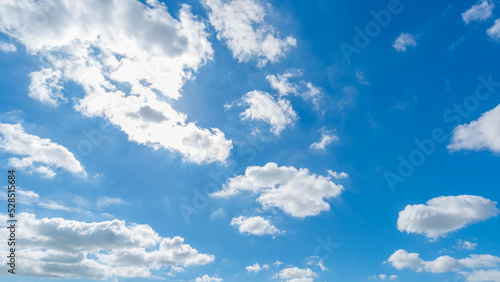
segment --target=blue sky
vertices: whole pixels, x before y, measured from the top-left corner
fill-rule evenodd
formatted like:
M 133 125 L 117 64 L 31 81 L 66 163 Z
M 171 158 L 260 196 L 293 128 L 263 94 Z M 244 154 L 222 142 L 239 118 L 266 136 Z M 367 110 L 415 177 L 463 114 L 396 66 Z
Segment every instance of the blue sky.
M 159 279 L 173 281 L 500 281 L 500 261 L 497 169 L 500 164 L 500 77 L 497 52 L 500 47 L 500 14 L 497 1 L 276 1 L 272 0 L 102 1 L 26 1 L 3 1 L 0 5 L 0 157 L 2 170 L 16 169 L 18 192 L 18 274 L 8 276 L 5 264 L 0 278 L 9 281 L 95 280 L 146 281 Z M 5 192 L 0 195 L 7 206 Z M 6 224 L 5 212 L 0 221 Z

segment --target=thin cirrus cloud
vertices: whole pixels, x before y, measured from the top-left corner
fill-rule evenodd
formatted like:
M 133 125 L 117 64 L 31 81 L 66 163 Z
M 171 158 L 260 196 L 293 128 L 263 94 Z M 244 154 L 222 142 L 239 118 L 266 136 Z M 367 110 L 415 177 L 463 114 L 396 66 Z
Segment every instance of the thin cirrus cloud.
M 416 47 L 417 45 L 415 36 L 408 33 L 401 33 L 395 40 L 392 46 L 399 52 L 406 52 L 408 47 Z
M 275 235 L 284 233 L 284 231 L 281 231 L 271 224 L 269 220 L 259 216 L 251 217 L 240 216 L 231 220 L 231 225 L 238 226 L 240 233 L 245 234 L 250 234 L 259 236 L 266 235 Z
M 227 198 L 238 194 L 245 191 L 259 194 L 257 201 L 265 208 L 275 207 L 294 217 L 302 218 L 310 216 L 315 216 L 324 211 L 330 210 L 330 204 L 324 200 L 338 197 L 344 189 L 342 185 L 338 185 L 332 182 L 330 177 L 313 174 L 306 168 L 297 169 L 294 167 L 288 167 L 284 166 L 280 167 L 275 163 L 271 162 L 262 167 L 252 166 L 247 168 L 244 175 L 237 176 L 228 180 L 221 190 L 212 194 L 213 196 Z
M 24 267 L 18 270 L 18 275 L 42 278 L 89 279 L 106 279 L 114 277 L 135 278 L 133 277 L 152 278 L 154 271 L 171 268 L 178 270 L 188 266 L 208 264 L 214 260 L 214 255 L 201 254 L 195 249 L 184 243 L 184 239 L 180 237 L 168 238 L 159 236 L 149 225 L 131 224 L 118 220 L 88 223 L 60 218 L 37 218 L 34 214 L 26 213 L 17 214 L 23 232 L 17 235 L 21 248 L 17 250 L 17 254 L 24 259 Z M 5 237 L 8 230 L 3 226 L 1 233 Z M 3 222 L 7 221 L 7 216 L 0 216 Z
M 247 62 L 253 59 L 257 60 L 259 66 L 263 66 L 270 62 L 276 62 L 280 58 L 284 56 L 287 51 L 296 46 L 297 40 L 291 36 L 284 38 L 279 38 L 274 27 L 265 22 L 266 11 L 265 7 L 256 0 L 201 0 L 208 11 L 208 18 L 212 26 L 216 29 L 218 38 L 224 41 L 232 53 L 234 58 L 236 58 L 241 62 Z
M 492 110 L 482 114 L 480 118 L 467 124 L 463 124 L 456 127 L 453 131 L 451 139 L 451 143 L 447 146 L 451 151 L 470 150 L 476 151 L 489 150 L 496 153 L 500 153 L 500 130 L 497 125 L 500 121 L 500 104 Z
M 398 229 L 402 232 L 422 234 L 429 238 L 434 240 L 456 230 L 463 228 L 473 223 L 484 221 L 493 216 L 497 216 L 499 211 L 496 207 L 497 203 L 488 199 L 478 196 L 464 195 L 458 196 L 443 196 L 431 199 L 426 204 L 412 205 L 406 206 L 404 210 L 400 212 L 397 223 Z
M 462 14 L 462 18 L 465 23 L 468 24 L 473 21 L 483 21 L 491 17 L 493 8 L 494 8 L 494 3 L 490 0 L 481 0 L 469 9 L 463 13 Z
M 183 85 L 202 64 L 212 58 L 213 52 L 204 23 L 193 16 L 188 5 L 182 5 L 176 20 L 167 10 L 165 5 L 155 0 L 149 1 L 145 4 L 135 0 L 117 1 L 80 1 L 58 0 L 50 3 L 50 11 L 43 20 L 38 21 L 38 12 L 47 10 L 43 2 L 27 1 L 1 1 L 0 14 L 5 15 L 0 18 L 0 31 L 12 37 L 25 46 L 29 53 L 41 57 L 44 62 L 40 70 L 31 74 L 30 97 L 53 106 L 65 101 L 61 93 L 63 82 L 73 82 L 81 86 L 85 93 L 84 97 L 76 101 L 76 109 L 86 117 L 101 117 L 107 119 L 128 135 L 129 140 L 158 149 L 162 148 L 178 152 L 187 160 L 195 163 L 216 162 L 225 162 L 232 148 L 232 142 L 226 139 L 224 133 L 215 128 L 208 129 L 199 127 L 193 122 L 188 122 L 185 114 L 177 112 L 163 98 L 178 99 Z M 163 118 L 152 120 L 148 116 L 152 111 Z
M 268 93 L 255 90 L 244 95 L 242 99 L 242 103 L 249 106 L 245 111 L 240 114 L 242 120 L 257 120 L 269 124 L 271 132 L 276 135 L 278 135 L 288 126 L 292 126 L 297 119 L 297 115 L 288 100 L 274 97 Z
M 56 173 L 53 169 L 60 168 L 77 175 L 86 176 L 86 173 L 82 165 L 68 149 L 58 144 L 53 142 L 49 139 L 30 134 L 25 131 L 21 124 L 10 124 L 0 123 L 0 150 L 7 153 L 20 156 L 21 157 L 13 157 L 8 159 L 8 163 L 11 167 L 37 173 L 46 178 L 51 178 L 55 177 Z

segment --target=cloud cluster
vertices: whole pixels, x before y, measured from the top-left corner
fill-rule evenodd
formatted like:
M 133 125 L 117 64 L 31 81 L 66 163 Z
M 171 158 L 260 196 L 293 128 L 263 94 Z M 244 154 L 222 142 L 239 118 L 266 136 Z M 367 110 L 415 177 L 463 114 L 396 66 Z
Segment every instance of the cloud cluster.
M 414 47 L 417 45 L 415 36 L 407 33 L 401 33 L 399 37 L 398 36 L 392 46 L 399 52 L 403 52 L 407 51 L 407 47 L 410 46 Z
M 244 175 L 240 175 L 230 179 L 224 186 L 222 190 L 211 195 L 218 197 L 228 197 L 236 195 L 244 191 L 252 192 L 260 194 L 256 201 L 262 204 L 264 208 L 276 207 L 288 214 L 295 217 L 303 218 L 309 216 L 314 216 L 324 211 L 330 210 L 330 204 L 324 200 L 338 197 L 345 188 L 332 182 L 330 176 L 323 176 L 310 173 L 308 169 L 304 168 L 299 169 L 284 166 L 280 167 L 275 163 L 271 162 L 262 167 L 254 166 L 248 167 Z
M 296 46 L 296 39 L 289 35 L 283 39 L 278 36 L 275 28 L 265 22 L 266 10 L 257 0 L 202 0 L 202 2 L 208 10 L 208 17 L 211 24 L 216 29 L 218 38 L 225 41 L 232 53 L 234 58 L 236 58 L 241 62 L 246 62 L 252 59 L 257 59 L 259 66 L 264 66 L 268 61 L 275 62 L 281 57 L 292 47 Z
M 263 270 L 268 269 L 269 269 L 269 265 L 268 264 L 264 264 L 262 267 L 259 263 L 255 263 L 254 265 L 248 266 L 245 268 L 247 271 L 248 272 L 252 272 L 257 273 Z
M 283 269 L 275 276 L 282 279 L 286 279 L 287 282 L 312 282 L 318 275 L 310 269 L 309 268 L 305 269 L 301 269 L 297 267 L 290 267 L 288 268 Z
M 499 211 L 496 207 L 497 203 L 479 196 L 464 195 L 458 196 L 443 196 L 431 199 L 426 204 L 410 205 L 406 206 L 404 210 L 400 212 L 397 224 L 398 228 L 401 232 L 423 234 L 427 237 L 433 239 L 444 236 L 448 233 L 465 227 L 473 223 L 483 221 L 493 216 L 497 216 Z
M 19 269 L 19 275 L 42 278 L 87 279 L 105 279 L 113 277 L 152 277 L 152 271 L 173 267 L 180 268 L 195 265 L 203 265 L 214 261 L 214 255 L 201 254 L 195 249 L 185 243 L 182 237 L 167 238 L 159 236 L 149 225 L 131 224 L 118 220 L 88 223 L 60 218 L 46 218 L 38 219 L 34 214 L 20 213 L 18 217 L 19 227 L 24 231 L 18 234 L 18 239 L 21 249 L 17 249 L 18 256 L 23 258 L 23 267 Z M 2 222 L 6 222 L 6 216 L 1 216 Z M 4 225 L 1 232 L 5 233 L 7 230 Z
M 0 123 L 0 150 L 7 153 L 21 156 L 21 158 L 13 157 L 8 159 L 8 165 L 16 169 L 22 169 L 31 172 L 36 172 L 46 178 L 52 178 L 56 175 L 55 168 L 61 168 L 74 174 L 84 176 L 86 175 L 84 168 L 71 152 L 64 147 L 48 139 L 26 133 L 21 124 L 10 124 Z
M 48 2 L 31 0 L 21 1 L 8 0 L 0 2 L 0 31 L 12 37 L 25 46 L 28 52 L 43 58 L 44 64 L 41 70 L 31 74 L 30 96 L 44 103 L 55 105 L 66 100 L 61 95 L 62 84 L 71 81 L 81 86 L 85 94 L 77 103 L 76 107 L 84 116 L 106 118 L 128 135 L 129 140 L 158 149 L 163 148 L 181 153 L 185 159 L 196 163 L 226 161 L 233 146 L 220 130 L 200 128 L 193 122 L 188 122 L 185 114 L 175 111 L 164 98 L 178 99 L 183 85 L 205 61 L 211 59 L 213 51 L 207 37 L 204 24 L 193 15 L 186 4 L 181 7 L 176 20 L 167 10 L 165 5 L 156 0 L 150 0 L 145 4 L 135 0 L 120 1 L 116 0 L 105 1 L 93 0 L 77 2 L 66 0 L 57 0 Z
M 291 81 L 291 79 L 303 76 L 301 70 L 291 70 L 293 71 L 288 71 L 283 74 L 271 75 L 267 75 L 266 78 L 270 84 L 271 88 L 275 90 L 279 93 L 280 97 L 289 95 L 293 95 L 301 97 L 307 101 L 311 101 L 315 106 L 317 110 L 319 107 L 319 101 L 323 94 L 321 90 L 312 84 L 312 82 L 303 80 L 296 82 Z
M 261 236 L 262 235 L 274 235 L 284 233 L 271 224 L 269 220 L 264 219 L 264 218 L 259 216 L 251 217 L 240 216 L 232 219 L 231 224 L 239 227 L 239 232 L 243 234 L 249 234 Z

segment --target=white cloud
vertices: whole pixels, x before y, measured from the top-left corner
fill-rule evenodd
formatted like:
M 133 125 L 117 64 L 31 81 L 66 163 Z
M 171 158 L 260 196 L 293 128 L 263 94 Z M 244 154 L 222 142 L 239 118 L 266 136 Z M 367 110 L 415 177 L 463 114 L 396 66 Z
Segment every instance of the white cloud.
M 24 169 L 30 172 L 36 172 L 47 178 L 52 178 L 57 174 L 52 170 L 55 168 L 62 168 L 72 173 L 84 176 L 86 175 L 83 167 L 73 154 L 64 147 L 45 138 L 43 139 L 37 136 L 26 133 L 21 124 L 8 124 L 0 123 L 0 150 L 9 153 L 22 156 L 22 158 L 13 157 L 8 160 L 9 166 L 18 169 Z
M 12 44 L 4 42 L 0 42 L 0 50 L 6 53 L 15 52 L 17 50 L 15 46 Z
M 181 153 L 184 159 L 197 163 L 225 161 L 233 146 L 220 130 L 200 128 L 193 122 L 188 123 L 186 115 L 176 111 L 163 98 L 178 99 L 183 85 L 204 62 L 212 58 L 213 51 L 207 37 L 204 24 L 191 13 L 189 5 L 182 5 L 176 19 L 169 14 L 165 5 L 155 0 L 151 0 L 144 4 L 136 0 L 108 1 L 91 0 L 76 3 L 70 0 L 59 0 L 46 4 L 30 0 L 22 1 L 7 0 L 0 2 L 0 14 L 5 15 L 0 20 L 0 30 L 25 45 L 28 52 L 44 59 L 42 71 L 32 75 L 33 96 L 47 103 L 55 103 L 63 98 L 58 94 L 58 88 L 62 83 L 70 81 L 80 85 L 86 94 L 77 101 L 76 109 L 85 116 L 106 118 L 128 135 L 129 140 L 158 149 L 163 148 Z M 41 94 L 36 89 L 48 90 Z M 50 70 L 47 74 L 42 73 L 45 69 Z M 53 86 L 52 92 L 46 92 Z M 44 80 L 44 75 L 50 78 Z
M 495 20 L 494 25 L 488 29 L 487 30 L 487 34 L 493 39 L 500 39 L 500 19 L 496 19 L 498 20 Z
M 288 100 L 280 98 L 275 98 L 268 93 L 255 90 L 246 94 L 243 98 L 243 103 L 249 105 L 250 107 L 240 114 L 242 120 L 250 119 L 251 120 L 259 120 L 267 123 L 271 126 L 271 130 L 275 135 L 279 135 L 280 132 L 285 129 L 286 126 L 293 125 L 297 118 L 296 114 Z
M 406 269 L 412 270 L 418 272 L 424 271 L 434 273 L 441 273 L 453 271 L 460 271 L 461 266 L 457 260 L 448 256 L 442 256 L 433 261 L 425 261 L 421 259 L 417 253 L 409 253 L 404 250 L 399 250 L 390 256 L 387 262 L 391 263 L 393 267 L 399 270 Z
M 252 272 L 257 273 L 263 270 L 268 269 L 269 269 L 269 265 L 265 264 L 262 266 L 261 267 L 259 263 L 255 263 L 254 265 L 248 266 L 245 268 L 247 271 L 248 272 Z
M 61 102 L 67 102 L 67 100 L 60 91 L 64 88 L 59 83 L 62 73 L 60 70 L 55 70 L 48 68 L 44 68 L 39 71 L 30 73 L 31 83 L 29 89 L 29 96 L 45 104 L 51 105 L 53 106 L 57 105 Z
M 327 271 L 328 269 L 326 268 L 322 259 L 319 258 L 321 257 L 315 256 L 310 256 L 305 259 L 306 265 L 311 266 L 317 266 L 323 271 Z
M 280 271 L 276 276 L 282 279 L 287 279 L 287 282 L 304 282 L 313 281 L 315 277 L 319 276 L 309 268 L 305 269 L 300 269 L 296 267 L 289 267 L 291 268 L 286 268 Z
M 264 66 L 268 61 L 275 62 L 281 57 L 292 47 L 296 46 L 296 39 L 290 36 L 283 39 L 279 38 L 274 27 L 265 23 L 266 10 L 258 1 L 252 0 L 202 0 L 202 2 L 208 10 L 208 15 L 210 23 L 216 29 L 218 39 L 224 40 L 227 45 L 232 52 L 234 58 L 236 58 L 241 62 L 246 62 L 252 59 L 257 59 L 259 66 Z
M 241 216 L 233 219 L 232 218 L 231 225 L 239 226 L 239 232 L 243 234 L 243 233 L 257 235 L 259 236 L 264 235 L 272 235 L 284 233 L 284 232 L 279 230 L 274 226 L 267 220 L 262 217 L 258 216 L 254 217 L 247 217 Z
M 279 92 L 280 97 L 285 96 L 292 94 L 293 95 L 302 97 L 305 101 L 311 101 L 315 106 L 318 111 L 319 107 L 319 101 L 321 98 L 323 93 L 318 87 L 314 86 L 310 81 L 301 80 L 296 83 L 289 80 L 293 78 L 302 76 L 302 70 L 292 70 L 286 72 L 283 74 L 271 75 L 267 75 L 266 78 L 270 84 L 271 88 Z
M 328 170 L 328 174 L 330 174 L 333 178 L 338 179 L 345 179 L 349 177 L 349 175 L 348 174 L 344 172 L 340 172 L 340 173 L 332 171 L 333 170 Z
M 24 259 L 24 267 L 19 269 L 19 275 L 42 278 L 85 279 L 105 279 L 113 277 L 152 277 L 151 271 L 174 267 L 180 268 L 195 265 L 203 265 L 214 261 L 214 256 L 200 253 L 195 249 L 184 243 L 184 239 L 180 237 L 169 238 L 161 237 L 149 225 L 131 224 L 118 220 L 88 223 L 60 218 L 46 218 L 38 219 L 34 214 L 20 213 L 18 217 L 18 225 L 24 231 L 18 234 L 18 241 L 21 248 L 16 250 L 16 254 Z M 7 229 L 3 226 L 2 231 L 5 236 Z M 6 216 L 1 216 L 2 222 L 6 221 Z
M 310 149 L 317 151 L 326 151 L 326 146 L 327 146 L 334 142 L 339 140 L 338 136 L 336 136 L 333 132 L 329 130 L 325 130 L 325 128 L 323 128 L 319 131 L 322 133 L 321 139 L 319 141 L 315 142 L 310 145 Z
M 196 282 L 220 282 L 224 280 L 221 278 L 213 277 L 207 276 L 209 275 L 204 275 L 204 276 L 196 278 L 195 281 Z
M 413 46 L 414 48 L 417 44 L 415 40 L 416 39 L 415 36 L 407 33 L 401 33 L 399 37 L 397 38 L 396 39 L 392 46 L 398 51 L 400 52 L 404 52 L 406 51 L 408 46 Z
M 472 273 L 467 276 L 467 282 L 500 282 L 500 271 L 498 270 L 474 270 Z
M 488 0 L 482 0 L 463 13 L 462 14 L 462 18 L 466 24 L 468 24 L 473 21 L 483 21 L 491 17 L 493 8 L 494 8 L 494 3 Z
M 459 196 L 444 196 L 431 199 L 426 204 L 412 205 L 406 206 L 404 210 L 399 213 L 398 224 L 398 229 L 402 232 L 423 234 L 429 238 L 435 239 L 444 236 L 448 233 L 465 227 L 473 223 L 483 221 L 498 214 L 498 210 L 496 207 L 496 202 L 478 196 L 464 195 Z
M 275 207 L 292 216 L 301 218 L 320 214 L 321 212 L 330 210 L 330 204 L 324 200 L 338 197 L 345 188 L 332 182 L 330 177 L 312 174 L 305 168 L 297 169 L 293 167 L 278 167 L 276 163 L 271 162 L 262 167 L 254 166 L 248 167 L 244 175 L 240 175 L 230 179 L 224 186 L 222 190 L 211 195 L 219 197 L 228 197 L 236 195 L 244 191 L 252 192 L 260 194 L 257 200 L 265 208 Z
M 499 266 L 500 264 L 500 258 L 495 256 L 489 255 L 477 255 L 473 254 L 468 257 L 469 258 L 460 259 L 459 262 L 466 267 L 471 268 L 494 268 Z
M 110 197 L 104 196 L 98 198 L 96 204 L 97 207 L 102 208 L 108 207 L 112 205 L 127 205 L 129 204 L 120 198 Z
M 478 244 L 468 241 L 459 239 L 456 244 L 455 248 L 459 250 L 475 250 Z
M 398 276 L 396 275 L 391 275 L 389 276 L 385 274 L 378 274 L 380 275 L 375 275 L 370 277 L 370 279 L 378 280 L 383 281 L 387 280 L 386 279 L 390 280 L 394 280 L 398 279 Z
M 500 105 L 491 110 L 483 114 L 479 119 L 468 124 L 463 124 L 456 127 L 452 134 L 451 142 L 447 148 L 453 151 L 464 150 L 472 150 L 476 151 L 483 150 L 490 150 L 499 153 L 500 151 L 500 129 L 497 127 L 500 122 Z

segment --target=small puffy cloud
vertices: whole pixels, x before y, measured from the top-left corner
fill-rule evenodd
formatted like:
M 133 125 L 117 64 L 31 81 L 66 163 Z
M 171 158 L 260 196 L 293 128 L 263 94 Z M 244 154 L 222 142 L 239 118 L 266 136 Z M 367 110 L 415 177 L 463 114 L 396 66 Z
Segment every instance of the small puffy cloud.
M 399 37 L 397 38 L 396 39 L 392 46 L 399 52 L 403 52 L 407 51 L 407 47 L 409 46 L 416 47 L 416 45 L 417 45 L 415 36 L 407 33 L 401 33 Z
M 497 203 L 479 196 L 464 195 L 458 196 L 444 196 L 431 199 L 426 204 L 410 205 L 406 206 L 404 210 L 399 213 L 398 223 L 398 230 L 410 233 L 423 234 L 427 237 L 433 239 L 444 236 L 448 233 L 465 227 L 473 223 L 483 221 L 493 216 L 497 216 L 499 211 L 496 207 Z
M 222 190 L 211 194 L 217 197 L 228 197 L 233 196 L 245 191 L 259 194 L 257 201 L 262 204 L 264 208 L 276 207 L 288 214 L 292 216 L 301 218 L 318 215 L 323 211 L 328 211 L 331 207 L 325 200 L 337 197 L 341 194 L 344 189 L 342 185 L 338 185 L 332 182 L 330 177 L 318 175 L 311 173 L 305 168 L 297 169 L 293 167 L 280 167 L 275 163 L 271 162 L 262 167 L 252 166 L 247 168 L 244 175 L 240 175 L 230 179 L 224 186 Z
M 496 153 L 500 153 L 500 129 L 498 125 L 500 122 L 500 105 L 491 110 L 482 114 L 480 118 L 467 124 L 458 125 L 453 131 L 451 141 L 451 143 L 446 147 L 452 151 L 467 150 L 479 151 L 482 150 L 490 150 Z
M 463 13 L 462 14 L 462 18 L 465 23 L 468 24 L 473 21 L 483 21 L 491 17 L 493 8 L 494 8 L 494 4 L 492 1 L 488 0 L 482 0 L 477 3 L 478 4 L 473 5 L 470 9 Z
M 334 142 L 339 140 L 338 136 L 337 136 L 330 130 L 325 130 L 325 128 L 320 129 L 321 134 L 322 132 L 320 140 L 311 144 L 310 147 L 311 150 L 320 151 L 326 151 L 326 146 L 327 146 Z
M 494 25 L 488 29 L 487 30 L 487 34 L 493 39 L 499 40 L 500 38 L 500 19 L 496 19 L 498 20 L 495 20 Z
M 271 75 L 267 75 L 266 78 L 270 84 L 271 88 L 277 91 L 280 97 L 290 95 L 298 96 L 302 98 L 307 101 L 311 101 L 314 105 L 317 111 L 319 108 L 319 102 L 323 94 L 321 89 L 315 86 L 314 86 L 312 82 L 303 80 L 297 81 L 290 81 L 293 79 L 302 76 L 302 70 L 292 70 L 286 72 L 283 74 Z
M 31 74 L 30 96 L 46 104 L 55 105 L 66 100 L 63 96 L 63 82 L 76 83 L 84 93 L 81 97 L 75 97 L 75 109 L 86 117 L 99 117 L 107 120 L 125 133 L 130 141 L 157 149 L 165 149 L 180 153 L 185 160 L 197 163 L 226 162 L 233 145 L 218 128 L 199 128 L 194 121 L 189 123 L 186 115 L 175 110 L 165 98 L 180 99 L 183 86 L 204 63 L 212 58 L 213 52 L 204 23 L 192 14 L 188 5 L 182 5 L 175 17 L 170 14 L 165 5 L 156 0 L 150 0 L 145 3 L 136 0 L 112 1 L 90 0 L 76 3 L 70 0 L 55 0 L 47 4 L 42 1 L 8 1 L 0 1 L 0 14 L 9 16 L 0 18 L 0 30 L 24 46 L 29 53 L 40 58 L 42 65 L 40 70 Z M 44 15 L 49 9 L 51 14 L 38 23 L 42 10 Z
M 98 279 L 102 280 L 117 277 L 132 278 L 136 277 L 149 278 L 153 277 L 152 271 L 175 268 L 176 273 L 182 268 L 194 265 L 204 265 L 213 261 L 215 256 L 200 253 L 189 245 L 184 244 L 184 239 L 180 237 L 169 238 L 160 236 L 148 225 L 132 224 L 116 219 L 111 221 L 95 222 L 90 223 L 60 218 L 37 218 L 34 214 L 20 213 L 18 217 L 19 228 L 23 230 L 18 236 L 20 248 L 16 250 L 18 256 L 25 258 L 24 267 L 18 271 L 18 275 L 42 278 L 77 279 Z M 7 230 L 3 223 L 0 231 L 5 237 Z M 2 223 L 6 221 L 6 216 L 1 216 Z
M 375 275 L 370 277 L 370 279 L 378 280 L 383 281 L 390 280 L 394 280 L 398 279 L 398 276 L 396 275 L 391 275 L 389 276 L 385 274 L 378 274 L 380 275 Z
M 251 120 L 259 120 L 269 124 L 273 133 L 277 135 L 288 126 L 292 126 L 297 118 L 297 115 L 288 100 L 280 98 L 275 98 L 268 93 L 255 90 L 246 94 L 243 98 L 243 103 L 250 106 L 250 107 L 240 114 L 242 120 L 250 119 Z
M 203 275 L 202 277 L 199 277 L 195 279 L 195 282 L 220 282 L 224 280 L 222 278 L 212 277 L 211 277 L 207 275 Z
M 284 269 L 279 272 L 276 276 L 282 279 L 286 279 L 287 281 L 288 282 L 304 282 L 313 281 L 315 277 L 319 276 L 309 268 L 305 269 L 301 269 L 297 267 L 290 267 Z
M 321 257 L 315 256 L 310 256 L 305 259 L 306 265 L 311 266 L 315 266 L 319 267 L 322 271 L 327 271 L 328 269 L 326 268 L 322 259 L 319 258 Z
M 475 270 L 471 273 L 466 273 L 467 276 L 466 279 L 467 282 L 500 282 L 500 271 L 498 270 Z
M 39 137 L 25 132 L 21 124 L 8 124 L 0 123 L 0 150 L 12 154 L 22 156 L 22 158 L 13 157 L 8 160 L 9 166 L 18 169 L 24 169 L 30 172 L 35 172 L 40 174 L 46 178 L 53 178 L 56 174 L 53 169 L 56 168 L 62 168 L 74 174 L 86 176 L 86 174 L 82 165 L 68 149 L 58 144 L 53 142 L 49 139 Z
M 255 263 L 254 265 L 248 266 L 245 268 L 247 271 L 248 272 L 252 272 L 257 273 L 263 270 L 268 269 L 269 269 L 269 265 L 267 264 L 265 264 L 262 266 L 261 267 L 259 263 Z
M 494 268 L 500 266 L 500 258 L 495 256 L 489 255 L 477 255 L 473 254 L 468 257 L 469 258 L 460 259 L 459 262 L 463 265 L 468 268 Z
M 404 250 L 399 250 L 390 256 L 387 262 L 392 264 L 393 267 L 399 270 L 406 269 L 412 270 L 418 272 L 424 271 L 434 273 L 441 273 L 453 271 L 459 271 L 461 267 L 460 263 L 455 259 L 448 256 L 442 256 L 433 261 L 425 261 L 421 259 L 417 253 L 409 253 Z
M 330 170 L 328 170 L 328 174 L 332 176 L 333 178 L 338 179 L 345 179 L 349 177 L 349 175 L 345 172 L 340 172 L 340 173 Z
M 6 53 L 15 52 L 17 50 L 15 46 L 12 44 L 4 42 L 0 42 L 0 49 L 1 51 Z
M 476 243 L 471 242 L 466 240 L 463 240 L 459 239 L 456 244 L 455 248 L 459 250 L 475 250 L 478 244 Z
M 262 235 L 274 235 L 278 234 L 283 233 L 270 223 L 270 221 L 263 218 L 259 216 L 253 217 L 247 217 L 241 216 L 233 219 L 232 218 L 231 225 L 239 227 L 239 232 L 243 234 L 249 234 L 261 236 Z
M 277 36 L 278 33 L 273 26 L 266 24 L 264 17 L 266 16 L 266 10 L 257 0 L 202 0 L 202 2 L 208 10 L 208 17 L 211 24 L 216 29 L 218 39 L 224 40 L 234 57 L 241 62 L 246 62 L 252 59 L 258 59 L 258 66 L 264 66 L 268 61 L 275 62 L 281 57 L 292 47 L 296 46 L 296 39 L 289 35 L 283 39 Z

